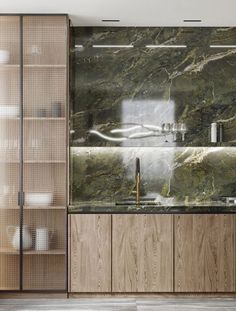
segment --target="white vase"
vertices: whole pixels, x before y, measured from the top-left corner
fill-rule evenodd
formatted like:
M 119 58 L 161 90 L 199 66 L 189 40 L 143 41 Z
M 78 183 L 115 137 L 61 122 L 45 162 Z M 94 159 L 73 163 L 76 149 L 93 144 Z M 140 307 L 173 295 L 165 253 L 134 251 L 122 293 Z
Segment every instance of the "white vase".
M 50 232 L 49 232 L 48 228 L 44 227 L 46 228 L 37 228 L 36 231 L 35 249 L 35 250 L 40 251 L 45 251 L 49 250 L 50 245 L 50 241 L 52 237 L 52 233 Z
M 7 233 L 12 245 L 15 250 L 20 250 L 20 227 L 18 226 L 8 226 L 7 229 Z M 24 225 L 22 228 L 22 249 L 25 250 L 32 248 L 32 236 L 30 233 L 27 225 Z

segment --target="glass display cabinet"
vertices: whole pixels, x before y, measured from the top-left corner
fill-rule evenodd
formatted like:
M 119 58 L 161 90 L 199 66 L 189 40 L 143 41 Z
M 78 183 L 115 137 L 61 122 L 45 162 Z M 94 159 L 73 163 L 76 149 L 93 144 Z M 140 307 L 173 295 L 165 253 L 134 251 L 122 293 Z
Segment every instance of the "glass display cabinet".
M 68 65 L 68 15 L 21 15 L 19 16 L 0 16 L 0 165 L 1 169 L 0 176 L 0 290 L 57 290 L 66 290 L 67 242 L 67 152 L 67 135 Z

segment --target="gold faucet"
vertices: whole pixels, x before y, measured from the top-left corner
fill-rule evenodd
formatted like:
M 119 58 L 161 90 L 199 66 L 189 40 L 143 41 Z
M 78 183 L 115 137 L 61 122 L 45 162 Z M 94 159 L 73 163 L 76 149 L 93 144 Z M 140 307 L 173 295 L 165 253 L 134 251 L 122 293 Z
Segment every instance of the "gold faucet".
M 133 195 L 134 193 L 136 197 L 136 204 L 139 204 L 140 202 L 140 187 L 141 183 L 140 176 L 140 159 L 138 158 L 136 158 L 136 162 L 135 177 L 135 190 L 132 191 Z

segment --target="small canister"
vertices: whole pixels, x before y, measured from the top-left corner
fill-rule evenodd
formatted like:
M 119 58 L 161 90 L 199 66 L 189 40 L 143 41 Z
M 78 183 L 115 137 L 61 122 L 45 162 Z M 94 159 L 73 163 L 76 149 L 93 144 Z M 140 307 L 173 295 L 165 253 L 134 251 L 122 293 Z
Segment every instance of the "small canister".
M 56 102 L 52 103 L 52 114 L 51 112 L 52 117 L 57 118 L 62 116 L 62 112 L 61 103 L 59 102 Z
M 213 123 L 211 123 L 211 143 L 217 143 L 217 123 L 215 122 Z

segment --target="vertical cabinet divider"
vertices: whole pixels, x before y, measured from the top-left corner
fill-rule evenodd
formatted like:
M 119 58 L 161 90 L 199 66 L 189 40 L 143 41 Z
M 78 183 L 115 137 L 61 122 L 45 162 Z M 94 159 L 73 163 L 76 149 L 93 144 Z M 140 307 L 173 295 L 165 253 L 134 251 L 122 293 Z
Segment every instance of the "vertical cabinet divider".
M 20 275 L 20 291 L 24 290 L 23 289 L 23 238 L 22 234 L 23 230 L 23 224 L 24 220 L 23 207 L 22 197 L 23 191 L 23 170 L 24 172 L 23 163 L 23 145 L 24 139 L 23 134 L 23 114 L 24 116 L 23 107 L 23 101 L 24 97 L 23 90 L 24 92 L 23 81 L 23 16 L 20 16 L 20 140 L 19 138 L 20 143 L 20 147 L 19 149 L 20 153 L 19 157 L 20 161 L 20 168 L 19 166 L 20 172 L 19 176 L 20 178 L 19 184 L 20 190 L 20 199 L 21 197 L 20 204 L 20 259 L 19 263 L 20 265 L 19 269 Z

